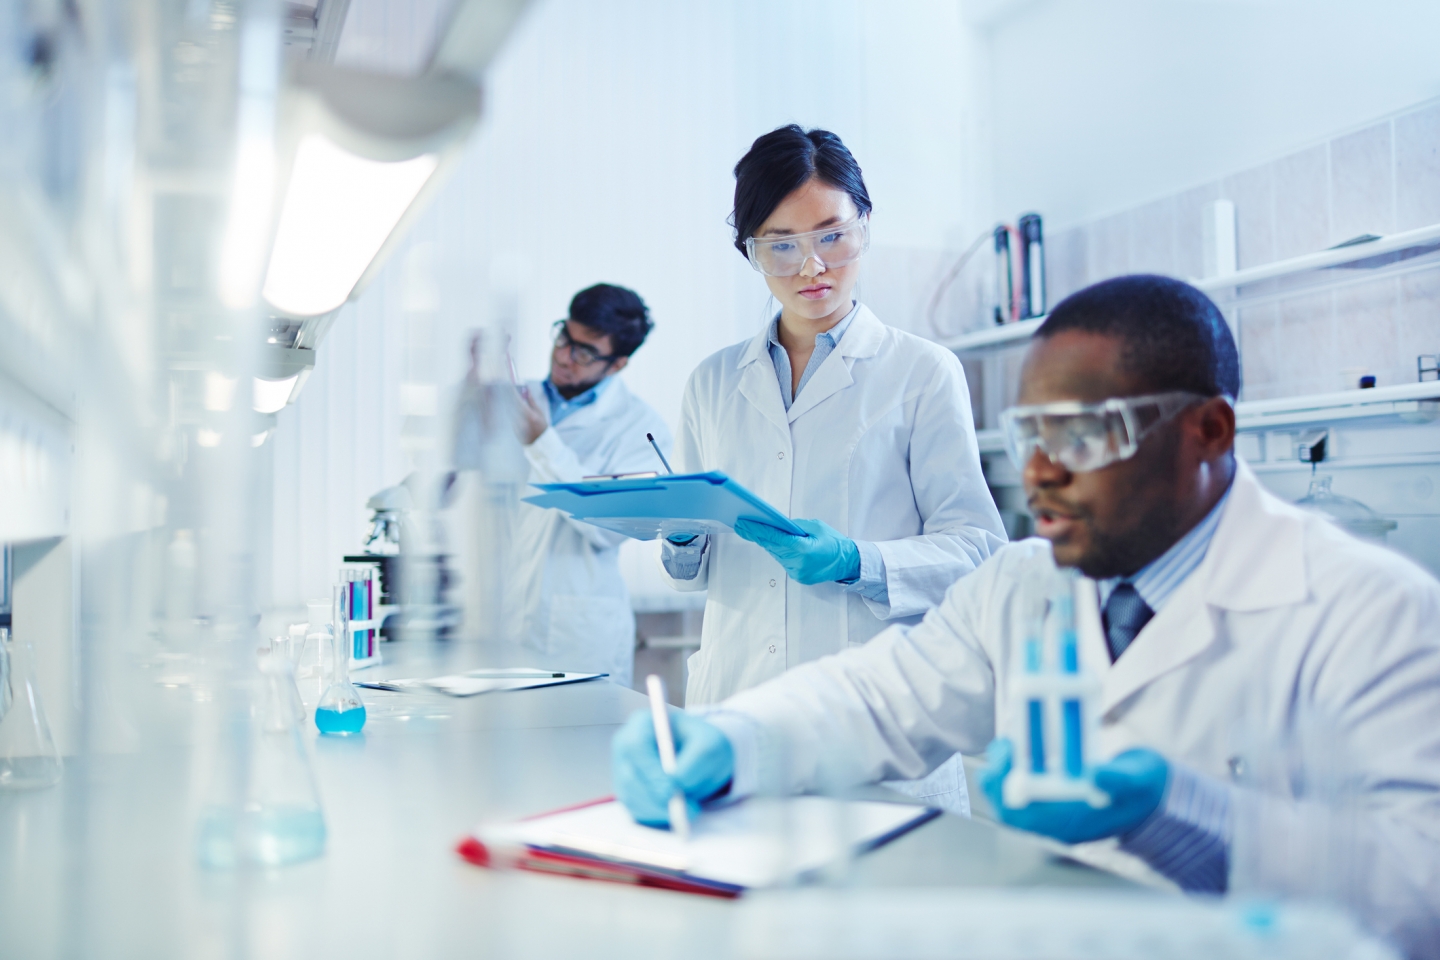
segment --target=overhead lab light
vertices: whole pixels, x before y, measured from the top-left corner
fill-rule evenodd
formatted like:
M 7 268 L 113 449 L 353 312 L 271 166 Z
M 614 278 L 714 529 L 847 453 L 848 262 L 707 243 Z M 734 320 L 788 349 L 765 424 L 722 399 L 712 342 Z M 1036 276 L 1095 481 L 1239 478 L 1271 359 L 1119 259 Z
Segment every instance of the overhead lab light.
M 310 62 L 298 62 L 283 99 L 281 124 L 290 157 L 275 235 L 262 290 L 263 299 L 279 314 L 298 319 L 325 317 L 362 291 L 444 178 L 441 174 L 458 160 L 479 113 L 479 89 L 469 77 L 443 72 L 405 78 L 372 74 Z M 314 349 L 315 338 L 301 345 Z
M 263 290 L 266 301 L 279 310 L 298 317 L 329 313 L 345 302 L 423 186 L 436 169 L 438 157 L 427 153 L 409 160 L 387 163 L 360 157 L 342 149 L 321 134 L 309 134 L 299 144 Z

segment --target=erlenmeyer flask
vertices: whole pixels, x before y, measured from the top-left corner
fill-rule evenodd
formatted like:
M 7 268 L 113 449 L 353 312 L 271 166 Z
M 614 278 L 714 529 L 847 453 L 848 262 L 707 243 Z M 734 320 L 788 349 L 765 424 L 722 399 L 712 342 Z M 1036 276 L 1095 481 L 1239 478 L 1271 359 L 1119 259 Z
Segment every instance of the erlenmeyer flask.
M 53 786 L 61 779 L 63 764 L 55 743 L 37 684 L 33 650 L 28 640 L 14 638 L 9 627 L 0 627 L 0 789 L 32 789 Z
M 284 657 L 266 656 L 259 667 L 265 685 L 249 737 L 241 739 L 240 750 L 248 750 L 248 763 L 242 764 L 241 797 L 237 808 L 233 800 L 212 806 L 202 815 L 199 837 L 199 856 L 205 866 L 228 868 L 244 863 L 277 867 L 314 858 L 324 852 L 327 832 L 308 753 L 293 709 L 294 689 L 293 665 Z
M 354 640 L 350 626 L 349 612 L 350 606 L 349 583 L 334 584 L 332 614 L 333 633 L 330 681 L 315 710 L 315 724 L 322 734 L 345 736 L 360 733 L 366 721 L 366 710 L 357 690 L 349 680 L 349 663 Z

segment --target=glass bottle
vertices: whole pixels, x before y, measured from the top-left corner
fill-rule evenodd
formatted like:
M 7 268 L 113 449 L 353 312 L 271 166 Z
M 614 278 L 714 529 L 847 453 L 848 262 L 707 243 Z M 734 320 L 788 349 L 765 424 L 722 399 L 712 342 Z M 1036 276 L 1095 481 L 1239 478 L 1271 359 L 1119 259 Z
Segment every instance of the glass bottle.
M 62 778 L 63 762 L 55 743 L 37 684 L 34 653 L 28 640 L 15 640 L 8 626 L 0 626 L 0 789 L 33 789 L 53 786 Z
M 322 734 L 345 736 L 360 733 L 366 721 L 366 709 L 356 689 L 349 679 L 349 666 L 353 636 L 350 628 L 349 607 L 351 583 L 340 583 L 333 586 L 332 621 L 333 631 L 330 681 L 316 708 L 315 715 L 316 726 Z

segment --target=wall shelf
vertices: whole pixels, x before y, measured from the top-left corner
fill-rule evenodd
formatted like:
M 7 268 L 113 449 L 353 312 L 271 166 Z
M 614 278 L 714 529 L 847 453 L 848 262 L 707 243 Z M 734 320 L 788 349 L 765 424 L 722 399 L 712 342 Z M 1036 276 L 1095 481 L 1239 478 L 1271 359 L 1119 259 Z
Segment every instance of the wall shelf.
M 1238 271 L 1223 276 L 1189 281 L 1192 285 L 1227 302 L 1249 299 L 1239 289 L 1268 281 L 1277 281 L 1341 267 L 1372 270 L 1425 256 L 1440 251 L 1440 223 L 1376 238 L 1370 241 L 1324 250 Z M 1293 289 L 1265 290 L 1266 296 L 1281 296 L 1299 292 Z M 1360 276 L 1340 276 L 1339 282 L 1371 279 L 1373 273 Z M 1326 285 L 1337 280 L 1334 274 L 1324 280 Z
M 1043 323 L 1046 318 L 1041 317 L 994 326 L 945 340 L 941 344 L 956 353 L 970 353 L 1000 348 L 1028 340 Z
M 1188 280 L 1192 285 L 1213 296 L 1223 304 L 1291 296 L 1321 286 L 1339 286 L 1369 281 L 1377 277 L 1376 271 L 1400 263 L 1400 268 L 1384 271 L 1386 276 L 1435 266 L 1440 257 L 1440 223 L 1342 247 L 1325 250 L 1238 271 L 1219 277 Z M 941 341 L 942 345 L 958 354 L 978 353 L 1017 345 L 1029 339 L 1047 318 L 1043 317 L 988 327 Z M 1318 282 L 1287 287 L 1277 281 L 1303 276 L 1317 274 Z M 1320 275 L 1320 271 L 1348 267 L 1365 272 Z M 1245 288 L 1254 288 L 1263 283 L 1267 285 L 1246 293 Z

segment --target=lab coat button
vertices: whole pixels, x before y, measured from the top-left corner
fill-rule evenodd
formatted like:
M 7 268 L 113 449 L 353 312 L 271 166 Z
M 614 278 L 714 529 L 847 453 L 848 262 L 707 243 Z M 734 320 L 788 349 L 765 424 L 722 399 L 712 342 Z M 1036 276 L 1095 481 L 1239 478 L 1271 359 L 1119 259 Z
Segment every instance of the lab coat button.
M 772 644 L 768 648 L 769 653 L 774 654 L 776 651 L 776 646 Z
M 777 585 L 777 581 L 774 579 L 770 579 L 769 582 L 769 586 L 773 588 Z
M 783 460 L 785 456 L 785 455 L 783 451 L 777 453 L 777 458 L 781 460 Z

